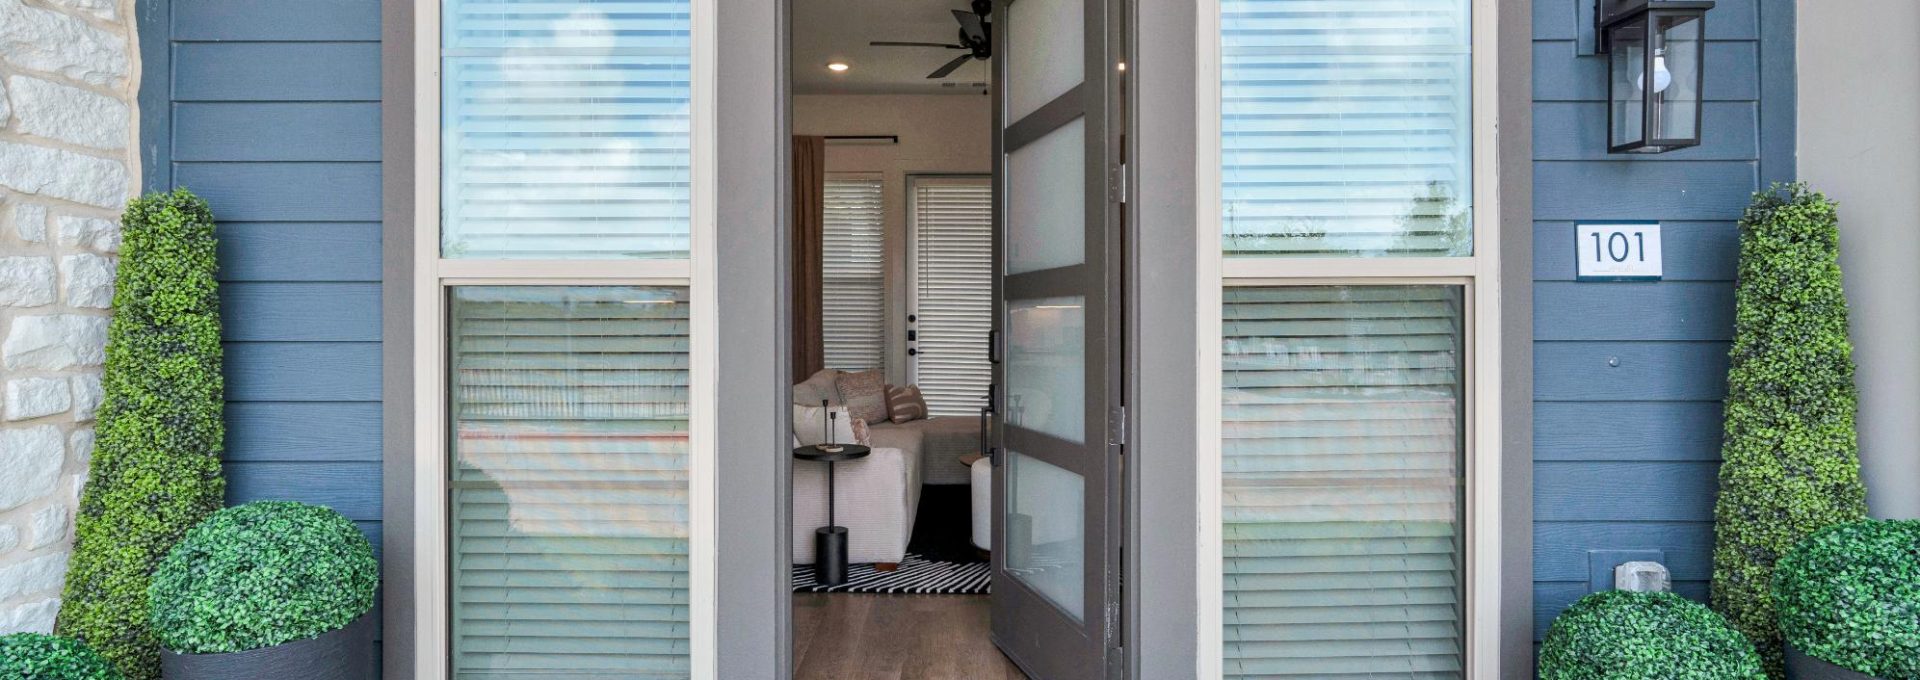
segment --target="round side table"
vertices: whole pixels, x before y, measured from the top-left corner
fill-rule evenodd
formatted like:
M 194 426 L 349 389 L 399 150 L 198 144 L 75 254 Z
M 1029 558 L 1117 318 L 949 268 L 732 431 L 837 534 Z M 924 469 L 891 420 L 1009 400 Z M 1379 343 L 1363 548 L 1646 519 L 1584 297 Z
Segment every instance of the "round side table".
M 795 459 L 826 462 L 828 466 L 828 526 L 816 529 L 816 583 L 827 586 L 837 586 L 846 583 L 848 555 L 848 530 L 835 523 L 835 463 L 863 458 L 871 454 L 871 447 L 844 443 L 839 451 L 826 451 L 815 445 L 804 445 L 793 449 L 792 454 Z

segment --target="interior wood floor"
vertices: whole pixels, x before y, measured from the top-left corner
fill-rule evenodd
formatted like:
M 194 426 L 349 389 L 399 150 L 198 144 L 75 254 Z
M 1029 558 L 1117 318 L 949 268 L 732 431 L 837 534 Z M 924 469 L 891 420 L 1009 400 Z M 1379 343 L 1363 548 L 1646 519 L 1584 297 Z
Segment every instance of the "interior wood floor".
M 986 596 L 948 595 L 899 595 L 796 593 L 793 597 L 795 680 L 833 679 L 838 680 L 1029 680 L 1025 675 L 995 647 L 989 638 L 990 599 Z

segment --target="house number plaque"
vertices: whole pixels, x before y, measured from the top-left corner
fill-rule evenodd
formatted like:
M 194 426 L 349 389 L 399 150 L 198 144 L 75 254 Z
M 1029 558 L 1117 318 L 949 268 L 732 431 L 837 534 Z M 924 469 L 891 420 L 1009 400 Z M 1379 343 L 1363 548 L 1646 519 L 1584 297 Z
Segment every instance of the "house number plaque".
M 1662 278 L 1661 228 L 1658 222 L 1587 222 L 1575 224 L 1577 268 L 1577 281 L 1656 281 Z

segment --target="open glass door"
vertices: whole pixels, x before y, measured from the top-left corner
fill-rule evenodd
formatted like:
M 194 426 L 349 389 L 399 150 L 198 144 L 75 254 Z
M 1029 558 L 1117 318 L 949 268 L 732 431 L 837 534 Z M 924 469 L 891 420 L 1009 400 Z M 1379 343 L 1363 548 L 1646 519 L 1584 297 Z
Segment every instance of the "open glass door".
M 1119 176 L 1119 105 L 1114 81 L 1120 73 L 1118 17 L 1109 0 L 1003 0 L 994 7 L 996 303 L 994 418 L 993 634 L 997 644 L 1028 672 L 1043 680 L 1108 677 L 1118 638 L 1119 502 L 1121 352 L 1119 204 L 1122 190 L 1108 181 Z

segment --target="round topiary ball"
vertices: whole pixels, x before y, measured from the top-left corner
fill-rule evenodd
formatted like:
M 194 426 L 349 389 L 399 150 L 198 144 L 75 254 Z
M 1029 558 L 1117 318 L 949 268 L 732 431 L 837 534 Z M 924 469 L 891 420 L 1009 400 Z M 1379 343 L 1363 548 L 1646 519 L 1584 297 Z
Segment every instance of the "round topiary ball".
M 220 510 L 192 528 L 158 565 L 149 588 L 152 629 L 165 648 L 182 653 L 223 653 L 255 649 L 313 637 L 345 627 L 372 608 L 379 570 L 368 541 L 350 520 L 329 508 L 292 502 L 262 501 Z
M 71 638 L 31 633 L 18 633 L 0 637 L 0 678 L 43 680 L 122 680 L 123 676 L 104 658 L 83 643 Z
M 1811 534 L 1778 561 L 1771 588 L 1786 641 L 1804 654 L 1875 677 L 1899 680 L 1920 679 L 1920 520 L 1898 521 L 1867 520 L 1829 526 Z
M 1766 680 L 1761 662 L 1751 643 L 1705 606 L 1671 593 L 1604 591 L 1584 597 L 1557 616 L 1545 638 L 1539 658 L 1539 677 L 1543 680 Z

